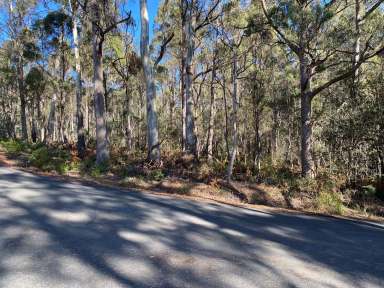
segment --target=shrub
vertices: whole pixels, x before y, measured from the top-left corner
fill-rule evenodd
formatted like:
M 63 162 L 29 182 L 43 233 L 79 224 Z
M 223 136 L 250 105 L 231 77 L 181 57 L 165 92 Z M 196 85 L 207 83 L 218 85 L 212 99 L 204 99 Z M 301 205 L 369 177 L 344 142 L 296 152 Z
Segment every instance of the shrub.
M 362 192 L 365 197 L 372 197 L 376 196 L 377 190 L 376 192 L 376 187 L 375 187 L 372 185 L 368 185 L 360 187 L 362 188 Z
M 207 179 L 213 175 L 214 171 L 213 167 L 211 167 L 208 163 L 204 162 L 198 168 L 198 175 L 200 179 Z
M 317 198 L 317 207 L 319 210 L 328 212 L 333 214 L 337 214 L 341 215 L 343 213 L 344 205 L 343 207 L 343 202 L 340 194 L 339 193 L 331 192 L 320 192 Z
M 68 152 L 61 150 L 53 148 L 49 148 L 45 146 L 42 146 L 33 151 L 29 157 L 29 164 L 44 171 L 55 171 L 62 174 L 70 170 L 70 156 Z
M 104 163 L 97 164 L 95 162 L 92 168 L 90 173 L 92 177 L 99 177 L 109 171 L 109 167 L 108 163 Z
M 160 181 L 164 179 L 165 177 L 165 176 L 164 172 L 160 169 L 154 169 L 156 170 L 151 170 L 148 174 L 148 178 L 149 180 Z
M 21 154 L 21 152 L 22 152 L 27 149 L 28 145 L 28 144 L 20 140 L 15 139 L 11 139 L 9 140 L 5 140 L 0 142 L 0 143 L 4 148 L 7 151 L 5 152 L 11 156 L 11 157 L 15 157 Z

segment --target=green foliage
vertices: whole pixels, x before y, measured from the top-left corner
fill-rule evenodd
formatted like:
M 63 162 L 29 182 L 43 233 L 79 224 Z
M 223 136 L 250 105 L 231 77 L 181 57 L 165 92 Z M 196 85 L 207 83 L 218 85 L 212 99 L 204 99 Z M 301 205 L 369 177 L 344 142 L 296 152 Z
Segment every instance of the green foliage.
M 165 177 L 165 176 L 164 172 L 160 169 L 156 169 L 149 171 L 149 172 L 147 176 L 148 179 L 151 180 L 156 181 L 160 181 L 164 179 Z
M 266 160 L 262 162 L 261 172 L 260 170 L 259 176 L 262 180 L 268 184 L 275 185 L 284 186 L 288 185 L 294 180 L 298 177 L 297 173 L 294 173 L 290 168 L 283 164 L 281 165 L 277 164 L 273 164 L 270 159 L 266 159 Z
M 339 215 L 343 214 L 344 207 L 341 195 L 339 193 L 329 192 L 320 192 L 317 198 L 317 205 L 319 210 L 327 212 L 333 214 L 337 214 Z
M 368 197 L 372 197 L 376 195 L 377 192 L 376 187 L 375 187 L 372 185 L 365 185 L 367 186 L 362 186 L 362 191 L 364 195 L 364 196 Z
M 108 164 L 104 163 L 98 164 L 95 163 L 90 172 L 90 175 L 94 177 L 99 177 L 108 172 L 109 171 L 109 167 Z
M 57 148 L 53 148 L 42 146 L 33 151 L 29 157 L 30 165 L 34 166 L 44 171 L 55 171 L 61 174 L 69 171 L 71 166 L 70 165 L 70 156 L 68 152 Z
M 9 139 L 11 140 L 6 140 L 0 141 L 1 146 L 5 149 L 7 154 L 12 157 L 15 157 L 20 155 L 28 146 L 28 144 L 20 140 L 16 139 Z

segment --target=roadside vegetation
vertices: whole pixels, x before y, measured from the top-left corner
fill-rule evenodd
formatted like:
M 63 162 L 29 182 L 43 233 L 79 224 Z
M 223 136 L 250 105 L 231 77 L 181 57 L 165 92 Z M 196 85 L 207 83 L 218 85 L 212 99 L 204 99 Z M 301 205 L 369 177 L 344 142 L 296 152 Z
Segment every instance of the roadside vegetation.
M 169 153 L 163 156 L 164 160 L 161 165 L 147 163 L 144 154 L 132 154 L 121 149 L 112 152 L 110 166 L 96 164 L 95 149 L 88 149 L 83 160 L 77 157 L 75 147 L 68 145 L 48 145 L 41 143 L 27 143 L 20 140 L 0 140 L 1 150 L 20 167 L 25 167 L 54 175 L 65 175 L 89 180 L 93 180 L 106 184 L 202 198 L 216 200 L 232 204 L 256 204 L 310 212 L 361 217 L 384 217 L 384 194 L 379 182 L 374 179 L 367 179 L 358 183 L 348 183 L 345 177 L 323 173 L 312 179 L 302 177 L 298 167 L 290 168 L 283 165 L 273 165 L 266 163 L 262 165 L 263 169 L 262 173 L 254 175 L 249 171 L 242 171 L 240 163 L 235 166 L 235 179 L 230 183 L 222 179 L 225 175 L 225 163 L 215 162 L 209 163 L 205 161 L 197 162 L 190 158 L 183 156 L 181 151 Z

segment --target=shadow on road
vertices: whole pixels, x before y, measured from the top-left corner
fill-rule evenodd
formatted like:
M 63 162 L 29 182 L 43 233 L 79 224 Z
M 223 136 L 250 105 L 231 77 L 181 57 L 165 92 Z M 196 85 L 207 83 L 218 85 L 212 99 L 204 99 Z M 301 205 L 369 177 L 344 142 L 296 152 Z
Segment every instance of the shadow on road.
M 201 203 L 95 186 L 61 182 L 0 167 L 0 283 L 2 287 L 18 273 L 36 275 L 51 283 L 84 283 L 79 287 L 99 287 L 91 282 L 103 279 L 114 285 L 124 287 L 339 287 L 353 283 L 354 287 L 379 287 L 384 285 L 384 230 L 359 223 L 323 217 L 317 217 L 274 214 L 210 203 Z

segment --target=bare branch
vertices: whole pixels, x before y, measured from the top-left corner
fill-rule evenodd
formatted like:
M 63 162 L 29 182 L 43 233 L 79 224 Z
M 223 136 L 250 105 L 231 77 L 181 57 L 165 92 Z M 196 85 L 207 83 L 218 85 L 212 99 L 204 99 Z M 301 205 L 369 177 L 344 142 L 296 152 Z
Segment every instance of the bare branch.
M 351 68 L 340 75 L 332 79 L 315 89 L 310 93 L 310 97 L 312 98 L 325 89 L 336 83 L 353 75 L 354 72 L 365 62 L 371 58 L 372 58 L 383 53 L 384 53 L 384 46 L 379 49 L 371 54 L 363 58 Z
M 364 20 L 373 12 L 383 3 L 384 3 L 384 0 L 378 0 L 375 5 L 372 6 L 365 14 L 360 20 L 361 23 Z
M 155 61 L 154 66 L 156 67 L 162 59 L 165 53 L 167 46 L 174 37 L 174 33 L 173 32 L 165 39 L 161 45 L 159 54 Z
M 115 22 L 100 32 L 104 35 L 108 33 L 114 29 L 117 28 L 118 25 L 124 23 L 128 23 L 132 21 L 131 12 L 129 12 L 128 16 L 120 20 Z

